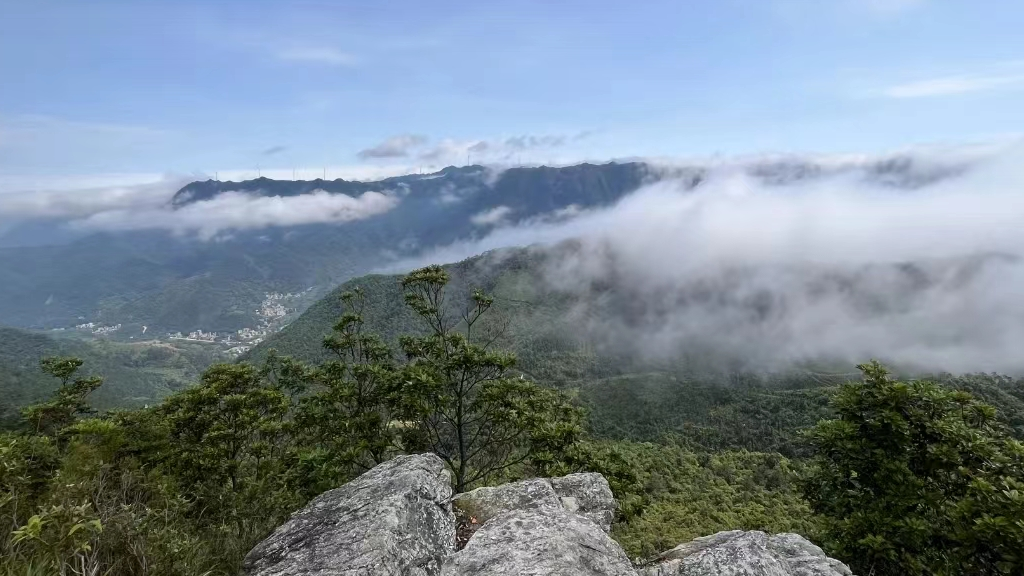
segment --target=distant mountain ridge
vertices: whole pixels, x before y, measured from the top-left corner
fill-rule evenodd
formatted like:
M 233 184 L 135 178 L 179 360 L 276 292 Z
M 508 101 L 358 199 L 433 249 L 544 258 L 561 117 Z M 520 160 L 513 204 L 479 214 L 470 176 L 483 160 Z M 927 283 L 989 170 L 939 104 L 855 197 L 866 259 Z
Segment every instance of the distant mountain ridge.
M 394 197 L 395 205 L 385 212 L 343 223 L 274 226 L 251 230 L 236 230 L 210 241 L 154 230 L 97 233 L 65 244 L 0 249 L 0 323 L 29 328 L 65 327 L 83 321 L 125 325 L 125 333 L 145 326 L 158 331 L 233 331 L 255 324 L 255 309 L 266 293 L 311 291 L 307 304 L 343 281 L 386 267 L 389 263 L 421 256 L 436 248 L 479 239 L 497 226 L 610 205 L 645 184 L 667 178 L 685 181 L 689 187 L 700 186 L 713 168 L 696 165 L 660 165 L 635 161 L 553 167 L 519 167 L 497 170 L 481 166 L 449 167 L 431 174 L 413 174 L 372 181 L 323 180 L 295 181 L 261 178 L 239 182 L 195 181 L 179 189 L 168 202 L 173 211 L 232 192 L 257 197 L 292 197 L 317 191 L 358 197 L 370 191 Z M 810 160 L 786 159 L 749 163 L 742 168 L 751 177 L 772 186 L 843 173 L 857 173 L 864 179 L 898 188 L 914 188 L 957 173 L 964 166 L 919 161 L 908 155 L 880 159 L 820 164 Z
M 344 280 L 369 272 L 390 261 L 481 234 L 494 225 L 472 221 L 473 216 L 500 206 L 513 219 L 527 218 L 572 206 L 593 207 L 610 204 L 642 185 L 651 175 L 646 165 L 640 163 L 585 164 L 559 168 L 511 168 L 497 175 L 480 166 L 449 168 L 430 175 L 409 175 L 375 182 L 250 180 L 238 183 L 209 181 L 189 183 L 170 200 L 178 208 L 231 191 L 260 196 L 293 196 L 316 190 L 353 195 L 383 190 L 401 199 L 393 209 L 369 218 L 338 224 L 311 224 L 238 231 L 216 242 L 176 237 L 161 231 L 99 233 L 66 245 L 0 249 L 0 323 L 33 328 L 63 327 L 84 320 L 170 331 L 233 331 L 253 324 L 255 308 L 268 291 L 294 292 L 317 286 L 320 294 Z
M 317 190 L 323 190 L 329 193 L 355 196 L 368 191 L 385 192 L 403 184 L 407 185 L 412 182 L 452 176 L 475 176 L 486 170 L 484 166 L 472 165 L 461 167 L 449 166 L 436 173 L 422 174 L 413 174 L 391 177 L 379 180 L 362 181 L 339 179 L 329 180 L 318 178 L 311 180 L 277 180 L 264 177 L 236 182 L 215 180 L 195 181 L 186 185 L 176 192 L 171 201 L 172 206 L 179 206 L 210 199 L 224 192 L 234 192 L 238 191 L 265 196 L 279 196 L 286 197 L 310 193 Z

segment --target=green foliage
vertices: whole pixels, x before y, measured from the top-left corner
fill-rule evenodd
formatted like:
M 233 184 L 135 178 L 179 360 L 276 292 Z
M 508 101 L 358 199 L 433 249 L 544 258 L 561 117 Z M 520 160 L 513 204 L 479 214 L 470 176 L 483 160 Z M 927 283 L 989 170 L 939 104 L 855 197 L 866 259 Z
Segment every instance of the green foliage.
M 89 399 L 96 408 L 140 407 L 155 403 L 174 391 L 182 389 L 199 378 L 205 368 L 223 358 L 207 345 L 177 341 L 172 344 L 151 341 L 131 343 L 74 337 L 63 333 L 40 333 L 0 327 L 0 428 L 12 426 L 20 420 L 20 408 L 46 399 L 60 382 L 39 370 L 39 358 L 52 356 L 81 358 L 90 374 L 103 374 L 104 384 Z M 65 334 L 59 338 L 51 334 Z
M 800 465 L 778 454 L 737 451 L 726 451 L 712 454 L 692 451 L 676 443 L 661 444 L 616 442 L 611 446 L 637 475 L 637 484 L 630 488 L 621 486 L 614 492 L 621 502 L 642 501 L 641 511 L 614 526 L 613 535 L 631 557 L 647 558 L 694 538 L 725 530 L 741 529 L 799 533 L 813 539 L 819 531 L 819 521 L 801 495 L 799 481 Z
M 859 573 L 887 575 L 906 574 L 1019 574 L 1024 568 L 1020 545 L 1024 540 L 1024 451 L 1020 442 L 1009 438 L 995 420 L 995 408 L 978 402 L 967 392 L 949 390 L 929 381 L 897 381 L 877 362 L 861 365 L 865 382 L 846 384 L 832 402 L 838 418 L 819 423 L 810 435 L 818 453 L 815 471 L 807 480 L 807 495 L 815 510 L 825 516 L 829 546 Z
M 250 365 L 214 365 L 204 374 L 201 384 L 169 398 L 159 410 L 165 415 L 168 432 L 168 446 L 163 464 L 167 473 L 175 475 L 186 499 L 197 503 L 193 513 L 204 518 L 204 522 L 234 526 L 238 536 L 263 533 L 274 526 L 266 524 L 296 505 L 296 501 L 282 484 L 283 473 L 287 468 L 290 400 L 285 393 L 268 383 L 264 375 Z M 260 507 L 251 506 L 259 501 Z
M 259 368 L 248 364 L 217 364 L 205 371 L 199 384 L 171 396 L 154 408 L 113 412 L 97 417 L 85 398 L 101 384 L 99 379 L 76 376 L 84 362 L 75 358 L 45 358 L 41 367 L 59 382 L 52 399 L 26 408 L 21 432 L 1 438 L 0 510 L 4 515 L 3 550 L 16 568 L 54 573 L 167 574 L 236 574 L 244 553 L 310 497 L 341 484 L 370 467 L 402 452 L 434 450 L 453 468 L 458 490 L 480 481 L 510 479 L 563 466 L 583 453 L 575 448 L 582 435 L 583 412 L 561 392 L 540 387 L 512 372 L 515 358 L 476 341 L 478 323 L 493 301 L 481 292 L 473 294 L 474 307 L 453 321 L 444 302 L 445 273 L 435 266 L 409 275 L 407 303 L 427 325 L 425 331 L 402 338 L 402 357 L 398 359 L 382 338 L 363 329 L 363 295 L 357 291 L 342 297 L 347 309 L 323 344 L 328 357 L 314 365 L 271 355 Z
M 27 407 L 23 412 L 25 419 L 37 434 L 54 435 L 73 423 L 76 419 L 93 411 L 85 399 L 103 383 L 100 377 L 74 377 L 77 371 L 83 363 L 81 359 L 69 357 L 47 357 L 39 361 L 43 372 L 57 379 L 60 384 L 52 399 L 46 402 Z
M 590 381 L 580 389 L 580 397 L 589 411 L 593 434 L 601 438 L 637 441 L 659 441 L 671 436 L 697 450 L 720 450 L 737 449 L 781 453 L 790 457 L 807 456 L 807 449 L 798 432 L 829 416 L 828 400 L 835 389 L 829 382 L 814 382 L 811 388 L 806 377 L 797 373 L 737 382 L 721 382 L 708 378 L 689 377 L 667 372 L 645 372 Z
M 271 358 L 270 364 L 280 366 L 281 380 L 295 393 L 312 392 L 302 398 L 296 412 L 296 424 L 302 435 L 302 458 L 306 466 L 315 465 L 319 477 L 335 478 L 349 474 L 354 470 L 362 471 L 388 459 L 402 449 L 405 432 L 404 419 L 410 413 L 401 393 L 402 382 L 390 349 L 379 336 L 363 330 L 364 293 L 358 290 L 341 295 L 349 309 L 334 326 L 333 333 L 324 339 L 323 347 L 331 356 L 311 370 L 296 362 Z
M 559 394 L 513 375 L 514 355 L 491 351 L 487 344 L 474 343 L 474 329 L 495 300 L 478 290 L 473 292 L 469 304 L 458 320 L 453 319 L 445 303 L 448 274 L 441 266 L 431 266 L 413 272 L 403 279 L 406 304 L 429 326 L 427 335 L 401 337 L 401 347 L 410 360 L 402 376 L 406 382 L 403 393 L 421 414 L 419 427 L 426 445 L 443 459 L 453 471 L 456 490 L 460 492 L 475 484 L 499 477 L 511 468 L 530 463 L 541 467 L 559 458 L 582 435 L 582 413 L 560 398 Z
M 0 436 L 0 512 L 5 530 L 0 545 L 4 573 L 83 574 L 198 574 L 217 563 L 182 513 L 186 505 L 167 478 L 140 465 L 136 456 L 147 440 L 141 423 L 148 421 L 145 410 L 126 418 L 120 413 L 101 418 L 73 419 L 51 435 L 37 434 L 31 426 L 26 433 Z M 69 383 L 78 362 L 60 362 Z
M 1024 444 L 1011 438 L 1024 430 L 1024 398 L 1020 381 L 991 375 L 941 376 L 940 383 L 894 381 L 877 365 L 866 366 L 867 383 L 837 386 L 833 379 L 802 371 L 779 376 L 698 373 L 668 366 L 642 372 L 628 359 L 602 356 L 550 320 L 572 303 L 547 296 L 530 281 L 537 264 L 520 252 L 502 263 L 500 275 L 475 264 L 424 268 L 404 278 L 372 277 L 332 302 L 333 328 L 326 337 L 301 322 L 293 327 L 322 341 L 319 352 L 294 359 L 260 351 L 258 364 L 217 364 L 204 371 L 199 382 L 152 407 L 97 413 L 89 403 L 107 387 L 79 372 L 97 367 L 69 357 L 47 359 L 41 364 L 54 396 L 24 409 L 22 419 L 0 440 L 0 574 L 236 575 L 245 553 L 305 501 L 400 453 L 434 451 L 451 467 L 457 490 L 528 477 L 595 471 L 605 474 L 621 506 L 612 533 L 633 557 L 647 557 L 695 537 L 731 528 L 797 532 L 819 541 L 863 574 L 1019 574 L 1024 533 Z M 996 403 L 998 411 L 974 401 L 966 390 Z M 806 446 L 799 435 L 820 420 Z M 800 460 L 816 450 L 815 461 Z

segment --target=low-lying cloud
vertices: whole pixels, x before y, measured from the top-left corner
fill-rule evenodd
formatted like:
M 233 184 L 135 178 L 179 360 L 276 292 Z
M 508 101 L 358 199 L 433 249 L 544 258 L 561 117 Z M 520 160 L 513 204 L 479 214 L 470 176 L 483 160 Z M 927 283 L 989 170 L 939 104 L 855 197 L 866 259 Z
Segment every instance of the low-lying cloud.
M 470 220 L 474 225 L 481 226 L 493 226 L 503 223 L 512 212 L 511 208 L 507 206 L 501 205 L 481 212 L 472 216 Z
M 357 197 L 317 190 L 310 193 L 294 196 L 256 196 L 240 192 L 226 192 L 207 200 L 197 201 L 172 209 L 167 204 L 146 209 L 118 209 L 102 211 L 72 222 L 75 227 L 91 230 L 119 231 L 153 229 L 161 229 L 184 235 L 194 234 L 203 239 L 210 239 L 225 231 L 260 229 L 275 226 L 289 226 L 319 223 L 342 223 L 366 218 L 386 212 L 399 203 L 396 196 L 375 192 L 367 192 Z
M 224 192 L 213 198 L 176 207 L 171 204 L 172 196 L 195 177 L 164 177 L 151 182 L 78 188 L 68 188 L 74 181 L 58 182 L 65 187 L 54 189 L 15 188 L 12 192 L 0 189 L 0 224 L 34 221 L 50 222 L 81 231 L 165 230 L 178 235 L 193 236 L 207 240 L 226 232 L 319 223 L 341 223 L 367 218 L 389 211 L 400 202 L 399 194 L 368 192 L 356 197 L 319 190 L 296 196 L 262 196 L 257 192 Z
M 0 220 L 53 219 L 67 220 L 87 217 L 107 210 L 152 209 L 165 204 L 173 193 L 186 183 L 188 179 L 166 178 L 154 182 L 139 184 L 102 186 L 97 187 L 48 190 L 28 189 L 6 192 L 0 190 Z
M 941 178 L 902 185 L 847 172 L 770 184 L 743 171 L 713 169 L 696 189 L 688 179 L 663 181 L 642 188 L 610 208 L 555 215 L 496 228 L 480 240 L 447 245 L 424 257 L 421 261 L 453 261 L 490 249 L 539 243 L 553 245 L 574 238 L 573 248 L 544 249 L 551 255 L 543 277 L 550 289 L 581 295 L 574 322 L 611 346 L 666 360 L 684 354 L 718 354 L 754 368 L 775 367 L 811 360 L 858 362 L 875 356 L 906 367 L 931 370 L 1024 372 L 1024 205 L 1024 163 L 1019 149 L 979 163 L 966 171 L 950 170 Z
M 73 226 L 82 230 L 107 231 L 164 230 L 180 235 L 195 235 L 203 240 L 209 240 L 224 232 L 253 230 L 311 223 L 338 223 L 365 218 L 386 212 L 397 204 L 397 198 L 375 192 L 368 192 L 357 197 L 329 193 L 320 190 L 298 196 L 276 196 L 260 197 L 238 192 L 226 192 L 211 199 L 190 203 L 174 209 L 165 204 L 160 207 L 105 210 L 71 222 Z
M 391 137 L 376 145 L 362 150 L 357 153 L 357 157 L 363 160 L 373 159 L 400 158 L 409 156 L 413 149 L 422 145 L 428 141 L 427 137 L 421 135 L 411 134 L 404 134 Z

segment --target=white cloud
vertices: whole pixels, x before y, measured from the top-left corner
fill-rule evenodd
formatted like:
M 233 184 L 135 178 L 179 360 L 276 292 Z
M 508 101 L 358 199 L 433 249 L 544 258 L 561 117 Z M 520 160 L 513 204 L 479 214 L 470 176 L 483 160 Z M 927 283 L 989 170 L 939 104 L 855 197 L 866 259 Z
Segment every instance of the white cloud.
M 908 99 L 955 95 L 969 93 L 991 91 L 1021 86 L 1024 82 L 1024 74 L 1005 74 L 1003 75 L 971 75 L 951 76 L 929 79 L 891 86 L 881 90 L 881 96 L 897 99 Z
M 108 175 L 91 177 L 97 180 L 79 178 L 68 180 L 50 178 L 40 182 L 55 187 L 47 189 L 21 189 L 3 192 L 4 179 L 0 179 L 0 219 L 11 220 L 38 219 L 68 219 L 83 218 L 106 210 L 135 210 L 153 208 L 166 204 L 172 194 L 189 180 L 182 178 L 168 178 L 142 183 L 134 183 L 134 175 Z M 24 185 L 30 181 L 26 178 L 14 180 L 15 185 Z M 68 183 L 79 186 L 67 188 Z M 91 183 L 94 187 L 80 187 Z
M 512 212 L 512 208 L 502 205 L 484 211 L 474 215 L 470 219 L 473 224 L 479 226 L 493 226 L 503 223 Z
M 276 57 L 280 60 L 286 61 L 334 66 L 353 66 L 359 63 L 358 58 L 351 54 L 332 47 L 295 47 L 283 49 L 276 53 Z
M 435 165 L 442 164 L 459 164 L 467 162 L 473 150 L 479 153 L 487 150 L 487 143 L 482 141 L 459 141 L 451 139 L 443 139 L 432 147 L 422 152 L 418 155 L 418 159 Z
M 593 131 L 582 131 L 574 134 L 526 134 L 502 138 L 469 140 L 445 139 L 419 154 L 418 158 L 435 166 L 446 164 L 522 161 L 522 155 L 527 154 L 527 161 L 540 159 L 536 154 L 544 154 L 554 149 L 562 147 L 569 142 L 576 142 L 591 137 Z
M 212 178 L 215 174 L 167 175 L 144 173 L 129 173 L 61 175 L 0 174 L 0 223 L 37 219 L 77 220 L 112 211 L 120 211 L 118 218 L 127 221 L 145 220 L 143 216 L 168 205 L 174 193 L 190 182 Z M 366 165 L 350 165 L 291 169 L 265 169 L 260 173 L 267 178 L 283 180 L 313 180 L 319 178 L 373 181 L 417 172 L 415 167 L 395 165 L 384 166 Z M 239 181 L 257 178 L 256 169 L 243 170 L 223 170 L 215 173 L 221 181 Z M 97 216 L 96 223 L 102 222 L 109 216 Z M 153 228 L 174 228 L 160 225 Z
M 380 158 L 399 158 L 409 156 L 411 150 L 424 144 L 428 141 L 425 136 L 413 134 L 404 134 L 390 137 L 374 146 L 361 150 L 356 154 L 362 160 Z
M 190 203 L 174 210 L 165 205 L 146 209 L 115 209 L 98 212 L 72 223 L 76 227 L 91 230 L 127 230 L 164 229 L 179 234 L 194 234 L 203 239 L 212 239 L 222 232 L 317 223 L 341 223 L 370 217 L 391 210 L 399 202 L 395 196 L 369 191 L 357 197 L 317 190 L 307 194 L 285 197 L 259 197 L 239 192 L 226 192 L 207 200 Z
M 853 362 L 874 357 L 925 369 L 1024 371 L 1024 290 L 1024 194 L 1024 150 L 1016 149 L 973 165 L 965 174 L 948 176 L 918 188 L 894 188 L 864 174 L 846 172 L 782 185 L 768 185 L 737 170 L 717 169 L 694 191 L 682 180 L 647 185 L 609 209 L 585 210 L 565 221 L 543 220 L 498 227 L 479 240 L 456 243 L 423 256 L 421 261 L 454 261 L 491 249 L 577 239 L 577 248 L 556 251 L 544 276 L 553 289 L 588 294 L 593 287 L 619 281 L 620 300 L 591 299 L 582 318 L 589 318 L 591 335 L 613 335 L 611 346 L 630 346 L 650 356 L 672 357 L 682 350 L 716 352 L 763 366 L 823 358 Z
M 132 173 L 107 173 L 62 175 L 46 174 L 6 174 L 0 173 L 0 194 L 18 193 L 25 194 L 34 194 L 38 191 L 51 192 L 65 192 L 77 190 L 83 193 L 88 189 L 94 189 L 123 187 L 154 184 L 162 180 L 176 181 L 185 177 L 171 177 L 155 173 Z

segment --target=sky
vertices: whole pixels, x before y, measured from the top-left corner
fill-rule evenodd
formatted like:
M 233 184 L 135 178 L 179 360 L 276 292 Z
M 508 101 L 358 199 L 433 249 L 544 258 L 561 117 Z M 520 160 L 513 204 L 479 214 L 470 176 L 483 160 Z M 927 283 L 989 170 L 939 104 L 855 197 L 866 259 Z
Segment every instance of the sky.
M 222 179 L 273 176 L 366 178 L 469 162 L 552 163 L 631 157 L 676 157 L 778 153 L 880 152 L 924 144 L 958 144 L 1017 138 L 1024 130 L 1024 3 L 1007 0 L 723 0 L 432 2 L 301 2 L 233 1 L 61 2 L 0 0 L 0 192 L 139 183 L 173 175 L 214 175 Z

